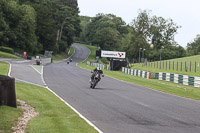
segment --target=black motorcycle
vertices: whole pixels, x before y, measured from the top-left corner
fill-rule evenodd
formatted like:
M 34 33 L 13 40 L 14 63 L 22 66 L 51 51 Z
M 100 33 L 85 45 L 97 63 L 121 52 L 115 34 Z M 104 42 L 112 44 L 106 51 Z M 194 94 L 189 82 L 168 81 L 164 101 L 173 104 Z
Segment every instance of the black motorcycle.
M 101 79 L 101 75 L 100 73 L 96 72 L 96 73 L 93 77 L 93 79 L 91 79 L 90 84 L 90 88 L 94 89 L 95 87 Z M 102 75 L 103 78 L 105 76 L 103 75 Z M 91 73 L 93 73 L 92 71 Z

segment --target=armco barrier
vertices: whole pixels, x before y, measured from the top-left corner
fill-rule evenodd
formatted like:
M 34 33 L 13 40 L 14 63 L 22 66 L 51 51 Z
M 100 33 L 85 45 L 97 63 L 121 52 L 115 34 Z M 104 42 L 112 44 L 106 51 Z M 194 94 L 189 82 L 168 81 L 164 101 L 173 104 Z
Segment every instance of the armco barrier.
M 142 77 L 148 79 L 150 78 L 150 72 L 139 70 L 131 69 L 123 67 L 122 68 L 122 72 L 130 75 Z
M 41 62 L 43 65 L 50 63 L 51 63 L 52 59 L 50 58 L 43 58 L 42 57 Z
M 100 67 L 101 69 L 105 69 L 105 65 L 100 63 L 92 62 L 87 61 L 87 65 L 90 65 L 96 67 Z M 109 71 L 108 67 L 107 68 Z
M 187 85 L 191 86 L 198 87 L 200 88 L 200 77 L 195 77 L 186 75 L 176 74 L 170 73 L 156 72 L 155 75 L 155 79 L 161 80 L 168 81 L 180 84 Z

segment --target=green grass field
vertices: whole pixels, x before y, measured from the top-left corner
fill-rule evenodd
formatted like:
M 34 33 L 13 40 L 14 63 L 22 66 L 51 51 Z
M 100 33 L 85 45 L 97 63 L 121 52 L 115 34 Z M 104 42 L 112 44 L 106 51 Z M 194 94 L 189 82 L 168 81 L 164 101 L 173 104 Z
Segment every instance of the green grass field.
M 16 83 L 16 88 L 17 98 L 25 101 L 30 105 L 35 108 L 35 111 L 41 113 L 36 117 L 32 119 L 31 119 L 26 129 L 26 132 L 33 133 L 81 133 L 85 132 L 89 133 L 93 133 L 97 132 L 94 128 L 89 125 L 82 119 L 72 110 L 63 102 L 52 93 L 46 89 L 41 87 L 31 85 L 22 83 Z
M 71 109 L 63 102 L 52 93 L 45 88 L 32 85 L 23 83 L 16 83 L 15 85 L 17 98 L 26 101 L 26 103 L 30 105 L 36 109 L 34 110 L 40 113 L 37 117 L 36 117 L 30 120 L 27 126 L 26 131 L 26 132 L 31 133 L 84 133 L 95 133 L 97 132 L 94 128 L 89 125 L 81 118 Z M 22 111 L 21 109 L 4 106 L 0 106 L 0 133 L 11 133 L 12 131 L 11 127 L 15 126 L 17 122 L 18 117 L 22 115 Z M 0 73 L 6 75 L 7 75 L 8 70 L 9 68 L 9 64 L 2 62 L 0 62 Z
M 9 53 L 7 53 L 0 51 L 0 58 L 7 58 L 20 59 L 24 59 L 22 58 Z
M 200 89 L 190 86 L 186 86 L 179 84 L 171 83 L 173 82 L 162 81 L 154 79 L 145 79 L 140 77 L 128 75 L 119 71 L 113 71 L 103 70 L 104 74 L 108 76 L 113 77 L 120 80 L 136 84 L 144 86 L 150 88 L 167 93 L 169 93 L 175 95 L 184 97 L 193 99 L 200 100 Z M 89 57 L 85 62 L 77 64 L 80 65 L 78 66 L 85 68 L 89 70 L 93 70 L 95 68 L 92 66 L 90 66 L 86 64 L 87 61 L 91 61 L 95 56 L 95 53 L 93 52 L 90 53 L 94 53 L 89 56 Z M 83 45 L 85 46 L 89 48 L 90 48 L 91 51 L 95 50 L 96 47 L 94 46 Z M 141 71 L 141 68 L 140 69 Z
M 149 64 L 145 65 L 142 63 L 131 64 L 132 68 L 132 69 L 147 70 L 145 71 L 156 72 L 163 72 L 174 73 L 186 75 L 195 76 L 200 76 L 200 55 L 196 55 L 198 56 L 193 56 L 181 58 L 174 59 L 161 61 L 160 63 L 160 61 L 148 63 Z M 195 61 L 196 63 L 196 73 L 195 70 Z M 190 64 L 191 61 L 191 66 Z
M 9 70 L 9 64 L 5 62 L 0 62 L 0 75 L 7 75 Z
M 70 50 L 70 52 L 68 56 L 66 53 L 62 53 L 58 54 L 52 56 L 54 64 L 56 62 L 62 61 L 60 60 L 66 59 L 73 55 L 74 51 L 74 49 L 71 45 Z
M 22 111 L 21 109 L 5 106 L 0 106 L 0 133 L 10 133 L 12 132 L 11 127 L 15 126 L 17 124 L 18 118 L 19 117 L 22 115 Z M 0 75 L 7 75 L 9 70 L 9 64 L 4 62 L 0 62 Z

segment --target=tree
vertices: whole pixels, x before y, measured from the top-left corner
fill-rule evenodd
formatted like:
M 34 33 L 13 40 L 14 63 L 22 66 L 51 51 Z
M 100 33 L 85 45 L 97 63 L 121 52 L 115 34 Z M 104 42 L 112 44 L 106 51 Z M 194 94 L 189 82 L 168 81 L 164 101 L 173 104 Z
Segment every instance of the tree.
M 21 17 L 15 30 L 15 34 L 17 35 L 16 44 L 18 49 L 22 48 L 26 51 L 30 52 L 32 53 L 37 52 L 41 49 L 38 49 L 37 44 L 37 39 L 35 34 L 36 28 L 36 14 L 35 9 L 28 5 L 21 5 L 19 9 L 19 12 L 20 10 L 22 16 Z
M 129 44 L 133 47 L 134 44 L 135 50 L 131 57 L 138 57 L 134 54 L 140 55 L 135 51 L 139 51 L 140 48 L 145 49 L 145 53 L 151 60 L 154 59 L 154 60 L 157 59 L 158 61 L 159 57 L 160 49 L 165 46 L 165 50 L 168 51 L 176 48 L 176 43 L 174 40 L 174 36 L 176 33 L 178 28 L 180 28 L 180 26 L 178 26 L 174 23 L 172 19 L 163 19 L 165 18 L 155 16 L 151 17 L 150 15 L 150 11 L 144 10 L 145 11 L 140 10 L 140 11 L 137 18 L 132 21 L 131 26 L 132 27 L 134 32 L 131 33 L 133 34 L 131 38 L 129 37 L 131 43 Z M 175 56 L 172 55 L 167 55 L 166 57 L 169 59 Z M 150 46 L 153 45 L 153 46 L 151 49 Z M 137 38 L 137 39 L 134 38 L 138 37 Z M 125 45 L 124 42 L 123 45 Z M 178 55 L 176 56 L 177 58 L 178 56 Z M 136 40 L 141 40 L 139 41 Z M 140 46 L 138 45 L 141 44 Z
M 121 42 L 123 47 L 122 50 L 127 52 L 126 53 L 127 58 L 132 59 L 138 59 L 139 62 L 139 57 L 140 53 L 138 53 L 145 49 L 145 54 L 146 56 L 149 51 L 149 46 L 145 39 L 144 40 L 143 34 L 138 34 L 138 33 L 133 27 L 129 27 L 129 33 L 125 35 Z
M 121 50 L 121 41 L 120 41 L 124 35 L 128 33 L 128 31 L 125 23 L 121 18 L 116 16 L 112 14 L 97 14 L 96 17 L 95 17 L 90 20 L 92 21 L 88 23 L 85 29 L 85 34 L 86 40 L 95 44 L 98 44 L 102 49 L 113 50 Z
M 177 32 L 177 29 L 181 27 L 179 26 L 178 26 L 174 23 L 172 19 L 167 19 L 167 20 L 161 17 L 158 17 L 154 16 L 151 18 L 151 22 L 152 22 L 150 26 L 150 38 L 151 42 L 154 46 L 155 49 L 161 49 L 162 46 L 169 45 L 174 45 L 177 43 L 174 40 L 174 36 Z
M 38 41 L 37 46 L 41 49 L 43 49 L 39 51 L 42 52 L 45 50 L 52 50 L 55 52 L 53 53 L 61 52 L 65 52 L 67 47 L 68 47 L 73 43 L 73 39 L 75 36 L 79 36 L 80 30 L 80 22 L 78 14 L 79 12 L 77 1 L 78 0 L 25 0 L 19 0 L 19 4 L 24 4 L 32 6 L 35 9 L 37 17 L 36 34 Z
M 10 0 L 6 1 L 5 0 L 1 0 L 0 3 L 0 21 L 2 22 L 1 29 L 1 35 L 0 39 L 3 43 L 3 45 L 11 47 L 17 49 L 25 50 L 26 51 L 32 53 L 36 51 L 36 47 L 37 41 L 35 34 L 36 22 L 36 16 L 35 11 L 31 6 L 25 5 L 20 5 L 15 1 Z
M 119 50 L 120 48 L 120 39 L 119 35 L 120 36 L 118 31 L 109 27 L 105 27 L 107 28 L 99 29 L 97 30 L 95 35 L 94 40 L 101 48 L 101 49 L 108 50 Z
M 200 54 L 200 35 L 197 35 L 193 42 L 187 44 L 187 51 L 189 55 L 196 55 Z

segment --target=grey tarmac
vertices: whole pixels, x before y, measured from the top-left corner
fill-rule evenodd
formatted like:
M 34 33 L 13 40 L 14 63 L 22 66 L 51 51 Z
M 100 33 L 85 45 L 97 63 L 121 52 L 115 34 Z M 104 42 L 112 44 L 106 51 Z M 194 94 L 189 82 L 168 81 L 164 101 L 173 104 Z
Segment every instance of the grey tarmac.
M 89 86 L 90 71 L 80 68 L 75 64 L 82 61 L 89 56 L 89 49 L 83 46 L 77 45 L 73 45 L 76 52 L 72 57 L 73 61 L 69 64 L 65 61 L 44 66 L 44 79 L 49 88 L 66 101 L 88 119 L 102 131 L 106 133 L 176 133 L 200 133 L 200 101 L 192 100 L 167 94 L 152 90 L 152 89 L 133 84 L 128 83 L 105 76 L 99 83 L 95 89 L 91 89 Z

